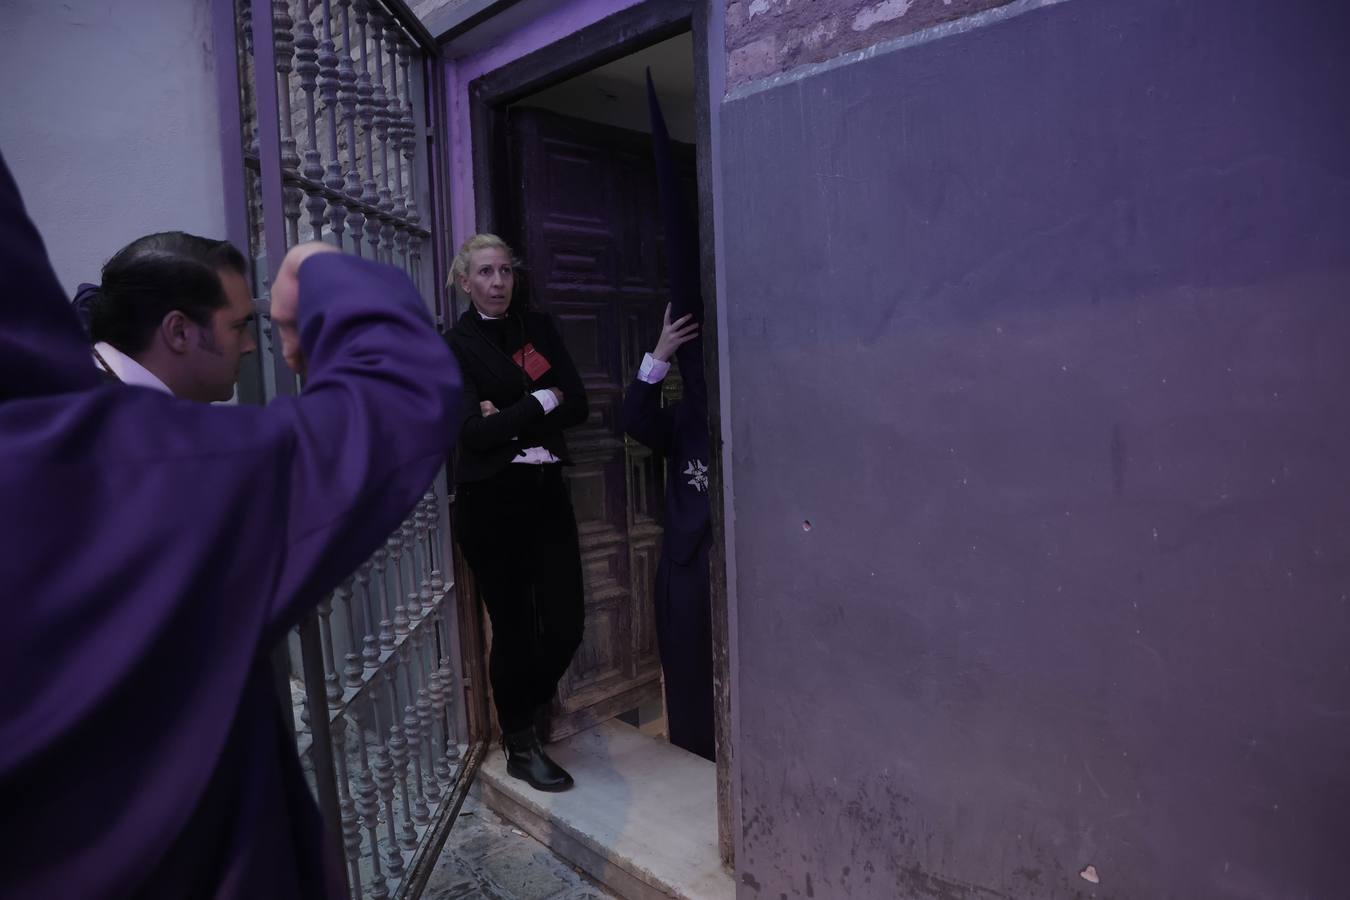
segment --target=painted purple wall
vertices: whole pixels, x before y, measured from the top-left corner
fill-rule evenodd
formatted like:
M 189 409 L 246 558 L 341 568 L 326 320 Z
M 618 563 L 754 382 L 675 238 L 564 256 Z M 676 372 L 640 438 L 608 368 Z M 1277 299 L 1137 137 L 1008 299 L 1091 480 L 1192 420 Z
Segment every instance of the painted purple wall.
M 1343 5 L 1301 0 L 1275 7 L 1258 0 L 1074 0 L 1044 7 L 1022 0 L 928 40 L 922 35 L 765 89 L 735 88 L 721 110 L 725 344 L 734 500 L 739 761 L 743 826 L 737 872 L 741 898 L 1334 898 L 1350 891 L 1350 253 L 1350 14 Z

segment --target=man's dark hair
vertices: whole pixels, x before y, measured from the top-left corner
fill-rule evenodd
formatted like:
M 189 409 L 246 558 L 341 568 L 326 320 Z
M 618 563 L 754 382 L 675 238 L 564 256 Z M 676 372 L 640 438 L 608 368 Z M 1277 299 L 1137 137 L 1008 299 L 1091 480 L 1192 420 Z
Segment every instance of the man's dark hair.
M 231 243 L 175 231 L 151 234 L 137 239 L 115 254 L 103 267 L 98 295 L 90 305 L 90 337 L 93 342 L 105 341 L 123 353 L 133 356 L 145 350 L 166 314 L 177 309 L 197 324 L 208 325 L 211 314 L 226 305 L 226 296 L 218 274 L 221 269 L 234 271 L 247 277 L 247 261 Z

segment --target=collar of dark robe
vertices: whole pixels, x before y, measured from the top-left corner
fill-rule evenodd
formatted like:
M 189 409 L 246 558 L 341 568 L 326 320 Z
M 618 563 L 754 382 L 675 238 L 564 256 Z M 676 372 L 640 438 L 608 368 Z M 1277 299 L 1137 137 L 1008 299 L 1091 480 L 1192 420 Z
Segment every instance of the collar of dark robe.
M 529 330 L 524 318 L 529 314 L 524 310 L 509 310 L 505 316 L 495 319 L 483 319 L 475 307 L 471 305 L 458 319 L 455 331 L 467 338 L 461 345 L 466 352 L 472 353 L 493 376 L 512 389 L 528 392 L 529 382 L 518 364 L 511 359 L 511 354 L 529 339 Z
M 495 344 L 505 353 L 508 349 L 508 342 L 512 334 L 520 334 L 522 330 L 517 323 L 504 316 L 499 318 L 491 319 L 485 319 L 480 316 L 475 324 L 482 335 Z

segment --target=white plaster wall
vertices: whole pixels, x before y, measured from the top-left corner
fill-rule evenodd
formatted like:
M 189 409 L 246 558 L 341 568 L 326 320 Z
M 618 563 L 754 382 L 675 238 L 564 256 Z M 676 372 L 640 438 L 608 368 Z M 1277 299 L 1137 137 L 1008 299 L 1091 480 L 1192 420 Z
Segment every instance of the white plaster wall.
M 103 262 L 125 243 L 147 232 L 178 229 L 213 237 L 225 237 L 222 173 L 209 0 L 3 0 L 0 7 L 0 80 L 5 87 L 0 105 L 0 148 L 45 239 L 59 279 L 70 294 L 81 280 L 96 282 Z

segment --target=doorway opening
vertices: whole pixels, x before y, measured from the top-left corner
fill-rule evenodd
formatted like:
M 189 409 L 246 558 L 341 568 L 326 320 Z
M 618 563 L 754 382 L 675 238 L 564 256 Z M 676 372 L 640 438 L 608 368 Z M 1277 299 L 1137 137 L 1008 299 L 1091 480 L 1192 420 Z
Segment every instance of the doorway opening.
M 568 434 L 576 465 L 568 473 L 581 541 L 587 600 L 587 634 L 560 688 L 553 729 L 559 739 L 615 717 L 655 734 L 666 735 L 654 596 L 664 525 L 665 460 L 625 434 L 621 409 L 627 388 L 660 334 L 664 309 L 671 297 L 653 154 L 645 75 L 650 70 L 661 100 L 690 221 L 695 220 L 697 197 L 693 136 L 692 38 L 687 31 L 518 100 L 506 107 L 506 175 L 511 189 L 497 195 L 500 227 L 524 261 L 523 299 L 553 315 L 585 382 L 591 406 L 591 419 Z M 682 391 L 677 367 L 661 384 L 666 406 L 678 400 Z
M 526 269 L 516 284 L 521 297 L 552 314 L 585 382 L 592 412 L 588 421 L 567 434 L 576 465 L 568 472 L 583 553 L 587 621 L 584 641 L 559 689 L 552 734 L 599 753 L 626 753 L 642 745 L 605 743 L 623 721 L 656 748 L 666 736 L 653 595 L 661 552 L 666 476 L 664 460 L 624 435 L 621 409 L 625 392 L 660 334 L 670 284 L 652 148 L 646 77 L 649 68 L 670 135 L 684 203 L 699 229 L 700 282 L 705 305 L 704 350 L 711 438 L 709 498 L 713 519 L 711 572 L 723 572 L 719 448 L 711 191 L 706 173 L 710 145 L 705 48 L 697 3 L 648 0 L 479 78 L 469 86 L 477 230 L 497 232 L 518 250 Z M 707 781 L 701 835 L 714 865 L 731 863 L 730 741 L 727 704 L 725 584 L 714 573 L 711 594 L 717 764 L 687 753 L 677 758 L 653 749 L 652 757 L 688 779 Z M 498 798 L 509 817 L 530 815 L 522 806 L 555 809 L 565 801 L 527 796 L 514 801 Z M 666 402 L 678 400 L 684 387 L 673 366 L 661 389 Z M 646 779 L 662 780 L 661 763 L 645 767 Z M 624 790 L 639 792 L 645 786 L 630 782 Z M 581 791 L 586 772 L 574 771 Z

